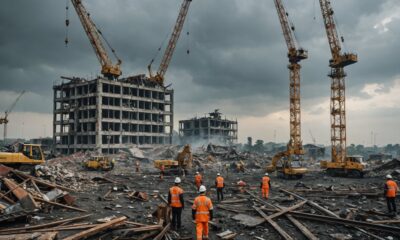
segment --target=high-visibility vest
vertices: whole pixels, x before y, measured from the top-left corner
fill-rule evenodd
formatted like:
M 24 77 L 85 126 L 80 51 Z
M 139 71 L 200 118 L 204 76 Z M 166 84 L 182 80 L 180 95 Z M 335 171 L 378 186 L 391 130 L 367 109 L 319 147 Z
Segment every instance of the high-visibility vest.
M 197 175 L 195 175 L 195 182 L 196 184 L 200 184 L 202 180 L 202 176 L 199 174 Z
M 270 178 L 268 176 L 264 176 L 262 179 L 262 188 L 269 188 L 269 186 Z
M 223 188 L 224 186 L 224 178 L 220 176 L 219 176 L 216 178 L 217 188 Z
M 388 180 L 386 183 L 387 189 L 386 193 L 386 197 L 396 197 L 396 192 L 397 194 L 398 187 L 395 181 L 391 180 Z
M 195 218 L 196 222 L 208 222 L 209 220 L 209 211 L 212 210 L 213 210 L 213 206 L 211 200 L 207 197 L 205 195 L 201 195 L 197 197 L 196 197 L 193 204 L 192 209 L 195 210 L 196 210 L 196 214 Z
M 170 188 L 171 202 L 170 206 L 173 207 L 179 208 L 182 207 L 182 204 L 180 200 L 180 195 L 183 194 L 183 190 L 179 187 L 178 186 L 174 186 Z

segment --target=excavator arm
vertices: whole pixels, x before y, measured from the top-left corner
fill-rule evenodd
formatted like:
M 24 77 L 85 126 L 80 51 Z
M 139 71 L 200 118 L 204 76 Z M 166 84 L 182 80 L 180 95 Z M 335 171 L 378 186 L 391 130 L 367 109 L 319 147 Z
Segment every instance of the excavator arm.
M 114 79 L 119 77 L 122 74 L 120 66 L 122 62 L 117 56 L 117 64 L 114 65 L 109 57 L 105 48 L 102 42 L 100 34 L 102 34 L 96 27 L 96 26 L 90 17 L 90 15 L 82 4 L 82 0 L 71 0 L 74 7 L 81 22 L 85 32 L 89 39 L 89 40 L 102 67 L 101 72 L 104 76 L 110 79 Z M 111 49 L 115 56 L 115 52 L 114 49 Z
M 181 6 L 179 14 L 177 19 L 171 36 L 167 47 L 165 51 L 159 67 L 157 72 L 155 76 L 152 75 L 151 68 L 151 63 L 154 61 L 152 60 L 148 67 L 150 78 L 150 80 L 152 80 L 156 82 L 161 85 L 165 84 L 164 83 L 164 76 L 167 70 L 171 60 L 179 38 L 182 31 L 185 20 L 192 0 L 184 0 Z

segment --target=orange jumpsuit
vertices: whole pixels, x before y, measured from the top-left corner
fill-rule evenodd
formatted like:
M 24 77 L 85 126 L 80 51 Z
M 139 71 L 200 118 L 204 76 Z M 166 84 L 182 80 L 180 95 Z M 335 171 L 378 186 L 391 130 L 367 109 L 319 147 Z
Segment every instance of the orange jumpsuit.
M 270 182 L 270 178 L 268 176 L 264 176 L 262 179 L 261 190 L 262 188 L 262 197 L 268 199 L 269 195 Z
M 209 230 L 208 225 L 208 223 L 212 218 L 213 205 L 210 199 L 211 198 L 206 197 L 205 194 L 201 194 L 201 195 L 195 198 L 192 208 L 192 215 L 196 223 L 196 238 L 197 240 L 208 239 Z

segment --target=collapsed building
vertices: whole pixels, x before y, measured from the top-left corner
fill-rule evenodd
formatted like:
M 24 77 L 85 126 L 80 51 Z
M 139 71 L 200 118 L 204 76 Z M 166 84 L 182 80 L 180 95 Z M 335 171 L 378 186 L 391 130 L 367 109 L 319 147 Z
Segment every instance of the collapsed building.
M 221 114 L 217 108 L 214 112 L 209 113 L 209 115 L 201 118 L 196 117 L 188 120 L 183 120 L 179 121 L 179 134 L 183 142 L 188 143 L 198 142 L 198 141 L 206 143 L 215 142 L 219 142 L 227 144 L 236 143 L 238 138 L 238 122 L 233 120 L 223 119 Z
M 64 154 L 70 154 L 78 151 L 93 150 L 103 153 L 112 154 L 131 145 L 137 145 L 144 146 L 149 145 L 170 144 L 172 140 L 173 124 L 173 90 L 150 81 L 143 75 L 138 75 L 117 80 L 110 80 L 99 77 L 92 80 L 87 80 L 80 78 L 64 78 L 69 81 L 53 86 L 54 93 L 53 126 L 53 139 L 55 151 Z

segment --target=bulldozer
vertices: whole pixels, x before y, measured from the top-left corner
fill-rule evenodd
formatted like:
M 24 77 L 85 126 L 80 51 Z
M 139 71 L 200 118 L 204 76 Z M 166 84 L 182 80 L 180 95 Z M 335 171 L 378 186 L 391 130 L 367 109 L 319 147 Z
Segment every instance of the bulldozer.
M 170 159 L 168 159 L 154 160 L 154 167 L 160 169 L 162 165 L 164 166 L 165 170 L 165 172 L 170 174 L 177 175 L 184 174 L 184 175 L 188 174 L 193 164 L 193 158 L 190 145 L 188 144 L 186 145 L 185 145 L 182 151 L 177 154 L 176 160 Z
M 104 156 L 94 156 L 84 162 L 83 165 L 84 168 L 90 170 L 94 170 L 109 171 L 113 169 L 115 165 L 115 160 L 111 158 Z
M 7 150 L 0 152 L 0 164 L 8 165 L 15 168 L 28 167 L 28 168 L 32 166 L 39 165 L 45 163 L 45 158 L 41 146 L 36 144 L 31 144 L 17 143 L 7 147 Z
M 321 169 L 325 169 L 327 174 L 331 176 L 346 176 L 350 177 L 363 178 L 365 170 L 367 166 L 367 164 L 363 161 L 363 157 L 358 155 L 353 155 L 355 156 L 346 156 L 346 157 L 345 161 L 320 161 L 320 165 Z
M 282 177 L 288 179 L 295 178 L 293 179 L 298 179 L 302 178 L 305 173 L 307 172 L 307 168 L 303 166 L 303 158 L 304 152 L 301 148 L 299 151 L 291 151 L 288 149 L 287 151 L 279 152 L 275 154 L 270 165 L 266 167 L 267 172 L 276 172 Z

